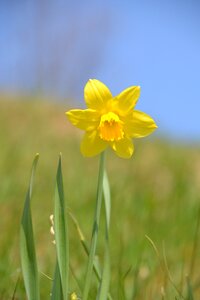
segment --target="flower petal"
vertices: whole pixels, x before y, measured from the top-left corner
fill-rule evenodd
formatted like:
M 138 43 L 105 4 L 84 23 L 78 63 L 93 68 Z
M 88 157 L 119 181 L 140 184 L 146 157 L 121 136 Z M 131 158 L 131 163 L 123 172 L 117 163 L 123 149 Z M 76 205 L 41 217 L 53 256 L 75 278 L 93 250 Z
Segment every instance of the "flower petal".
M 84 95 L 85 101 L 88 107 L 93 109 L 100 110 L 105 108 L 105 104 L 106 104 L 108 100 L 112 98 L 112 95 L 110 91 L 107 87 L 107 86 L 102 83 L 101 81 L 94 79 L 90 79 L 85 86 L 84 91 Z
M 74 109 L 67 112 L 66 113 L 67 116 L 70 122 L 75 126 L 83 130 L 91 130 L 95 129 L 98 125 L 100 120 L 99 118 L 99 114 L 94 110 L 90 109 L 82 110 L 78 109 Z
M 134 110 L 130 116 L 126 118 L 126 121 L 124 125 L 124 130 L 127 135 L 133 138 L 137 138 L 144 137 L 152 133 L 157 127 L 157 126 L 154 120 L 148 115 L 147 114 L 140 111 Z
M 116 100 L 116 104 L 120 114 L 123 115 L 130 111 L 130 110 L 134 108 L 140 95 L 140 86 L 133 86 L 128 88 L 127 88 L 114 98 L 114 103 Z
M 114 150 L 119 157 L 123 158 L 127 158 L 127 159 L 131 157 L 134 151 L 134 146 L 132 140 L 128 138 L 123 138 L 122 140 L 116 141 L 111 144 L 112 149 Z
M 89 131 L 91 132 L 86 132 L 81 143 L 81 151 L 84 156 L 89 157 L 97 155 L 103 151 L 105 150 L 108 145 L 108 143 L 101 139 L 99 136 L 97 131 Z

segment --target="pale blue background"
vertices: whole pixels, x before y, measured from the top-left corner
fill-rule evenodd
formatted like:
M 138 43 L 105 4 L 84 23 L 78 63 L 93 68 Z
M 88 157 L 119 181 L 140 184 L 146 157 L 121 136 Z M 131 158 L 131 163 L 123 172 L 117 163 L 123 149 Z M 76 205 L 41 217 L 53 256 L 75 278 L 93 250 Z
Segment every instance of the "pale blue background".
M 200 134 L 200 124 L 199 120 L 200 102 L 200 2 L 192 0 L 163 1 L 155 0 L 121 1 L 81 1 L 42 0 L 22 1 L 0 0 L 0 92 L 24 92 L 32 94 L 43 93 L 54 96 L 64 101 L 68 98 L 76 99 L 76 106 L 81 105 L 83 88 L 88 78 L 97 78 L 106 83 L 115 95 L 130 85 L 140 85 L 142 93 L 137 107 L 153 116 L 159 125 L 159 134 L 165 134 L 177 139 L 192 140 L 198 141 Z

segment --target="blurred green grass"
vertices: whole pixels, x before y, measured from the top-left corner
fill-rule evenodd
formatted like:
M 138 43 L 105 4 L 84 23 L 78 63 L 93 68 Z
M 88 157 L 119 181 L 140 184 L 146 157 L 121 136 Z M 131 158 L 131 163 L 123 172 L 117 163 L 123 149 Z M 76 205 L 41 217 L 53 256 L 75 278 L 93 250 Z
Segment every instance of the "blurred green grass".
M 117 292 L 119 285 L 119 274 L 124 273 L 132 266 L 131 274 L 135 278 L 135 282 L 130 275 L 126 281 L 126 291 L 130 299 L 161 299 L 161 287 L 165 287 L 166 299 L 173 299 L 177 294 L 174 288 L 166 279 L 166 274 L 162 273 L 155 253 L 145 237 L 146 234 L 154 241 L 162 256 L 162 248 L 164 243 L 169 266 L 175 284 L 181 289 L 181 285 L 185 286 L 185 276 L 189 273 L 192 253 L 195 229 L 200 201 L 199 197 L 200 183 L 200 150 L 199 146 L 172 143 L 164 138 L 160 139 L 154 137 L 135 141 L 135 154 L 131 160 L 122 160 L 115 156 L 112 152 L 108 151 L 106 161 L 111 188 L 112 202 L 111 231 L 112 277 L 112 288 L 114 299 L 118 299 Z M 88 240 L 90 240 L 98 170 L 98 157 L 87 159 L 82 157 L 79 150 L 81 132 L 71 126 L 66 120 L 64 112 L 68 109 L 67 105 L 51 103 L 37 99 L 18 99 L 1 96 L 0 101 L 0 223 L 0 299 L 11 299 L 18 277 L 19 281 L 16 294 L 16 299 L 25 299 L 21 276 L 19 256 L 19 225 L 29 177 L 31 164 L 35 153 L 40 152 L 40 157 L 34 187 L 34 192 L 32 206 L 33 220 L 40 271 L 52 277 L 54 266 L 54 246 L 49 232 L 50 226 L 49 217 L 53 210 L 53 200 L 57 162 L 59 153 L 63 153 L 63 169 L 65 193 L 70 208 L 78 220 Z M 80 244 L 76 230 L 71 221 L 69 225 L 71 262 L 74 272 L 81 282 L 84 277 L 86 265 L 86 258 Z M 198 249 L 191 283 L 197 282 L 195 292 L 196 296 L 200 295 L 198 280 L 200 280 L 199 271 L 200 256 Z M 47 299 L 50 292 L 51 281 L 41 273 L 41 291 L 42 299 Z M 99 249 L 98 253 L 101 260 L 102 238 L 100 235 Z M 134 286 L 137 287 L 136 295 L 131 298 L 130 294 Z M 71 285 L 73 289 L 78 289 L 73 279 Z

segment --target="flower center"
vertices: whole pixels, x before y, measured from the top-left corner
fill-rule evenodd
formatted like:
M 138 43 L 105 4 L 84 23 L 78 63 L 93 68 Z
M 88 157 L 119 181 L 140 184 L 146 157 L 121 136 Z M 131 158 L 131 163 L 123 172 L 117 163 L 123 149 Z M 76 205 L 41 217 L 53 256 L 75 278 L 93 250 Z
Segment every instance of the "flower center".
M 114 141 L 122 139 L 124 135 L 123 128 L 123 122 L 119 119 L 118 115 L 112 112 L 109 112 L 109 113 L 102 115 L 101 118 L 100 124 L 98 128 L 99 130 L 99 134 L 100 138 L 106 141 Z

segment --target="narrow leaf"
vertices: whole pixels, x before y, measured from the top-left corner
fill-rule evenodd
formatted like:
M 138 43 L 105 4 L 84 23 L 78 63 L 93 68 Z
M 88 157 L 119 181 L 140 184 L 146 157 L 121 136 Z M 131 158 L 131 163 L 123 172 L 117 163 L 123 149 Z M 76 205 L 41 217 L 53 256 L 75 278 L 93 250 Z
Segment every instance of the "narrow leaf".
M 64 192 L 63 187 L 63 182 L 61 164 L 61 156 L 60 154 L 57 172 L 56 182 L 55 195 L 54 221 L 55 231 L 56 252 L 57 254 L 58 268 L 59 268 L 61 284 L 63 295 L 63 300 L 67 300 L 69 285 L 68 287 L 69 267 L 69 245 L 68 241 L 67 220 L 64 218 L 67 218 L 67 214 L 65 214 Z
M 59 269 L 58 264 L 56 261 L 56 265 L 54 277 L 52 289 L 51 300 L 63 300 L 63 297 L 61 283 L 60 273 Z
M 32 195 L 33 180 L 39 156 L 37 153 L 33 162 L 31 174 L 30 182 L 27 193 L 22 217 L 21 221 L 20 232 L 20 254 L 21 258 L 22 270 L 28 300 L 40 300 L 39 291 L 38 270 L 36 258 L 34 238 L 33 232 L 32 219 L 30 203 Z

